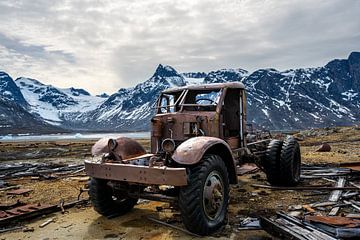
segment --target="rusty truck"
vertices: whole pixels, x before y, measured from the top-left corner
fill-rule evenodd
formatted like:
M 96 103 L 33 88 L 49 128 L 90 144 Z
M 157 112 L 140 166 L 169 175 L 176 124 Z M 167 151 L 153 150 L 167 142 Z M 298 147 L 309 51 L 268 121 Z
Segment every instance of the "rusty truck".
M 107 216 L 122 215 L 131 210 L 140 198 L 145 199 L 170 202 L 173 206 L 177 206 L 180 212 L 183 223 L 188 230 L 196 234 L 207 235 L 217 230 L 225 223 L 229 201 L 229 184 L 238 184 L 237 168 L 243 164 L 251 162 L 257 164 L 266 174 L 268 182 L 273 185 L 296 185 L 300 180 L 300 168 L 301 160 L 299 143 L 293 138 L 288 136 L 282 140 L 272 139 L 270 135 L 260 138 L 247 129 L 246 116 L 246 92 L 243 84 L 237 82 L 193 85 L 163 90 L 155 105 L 155 114 L 151 120 L 151 152 L 146 152 L 142 145 L 133 139 L 122 137 L 116 139 L 102 138 L 92 148 L 93 159 L 85 161 L 85 171 L 91 178 L 89 185 L 89 193 L 93 206 L 98 213 Z

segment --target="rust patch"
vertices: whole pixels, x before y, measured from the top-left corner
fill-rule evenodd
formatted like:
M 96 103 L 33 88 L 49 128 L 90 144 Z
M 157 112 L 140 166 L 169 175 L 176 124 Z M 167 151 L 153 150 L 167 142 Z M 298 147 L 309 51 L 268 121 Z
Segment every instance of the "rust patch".
M 237 175 L 243 175 L 245 174 L 257 172 L 259 169 L 259 167 L 254 164 L 250 163 L 245 163 L 247 164 L 244 164 L 237 168 Z
M 218 138 L 212 137 L 195 137 L 189 139 L 178 146 L 178 147 L 175 151 L 172 157 L 177 163 L 189 165 L 199 162 L 204 154 L 208 149 L 216 144 L 220 144 L 225 145 L 229 152 L 231 152 L 231 150 L 228 145 L 224 140 Z
M 145 149 L 136 141 L 130 138 L 122 137 L 120 137 L 116 139 L 117 144 L 116 148 L 112 151 L 113 153 L 118 155 L 121 159 L 126 159 L 136 157 L 142 155 L 146 153 Z M 110 138 L 102 138 L 93 145 L 92 150 L 92 154 L 93 156 L 97 156 L 105 153 L 109 153 L 108 143 Z
M 34 190 L 31 189 L 15 189 L 17 190 L 12 190 L 7 192 L 7 195 L 23 195 L 28 194 Z
M 340 226 L 347 227 L 356 227 L 360 226 L 360 220 L 348 218 L 349 217 L 330 216 L 306 216 L 305 220 L 309 222 L 315 222 L 322 223 L 330 225 Z

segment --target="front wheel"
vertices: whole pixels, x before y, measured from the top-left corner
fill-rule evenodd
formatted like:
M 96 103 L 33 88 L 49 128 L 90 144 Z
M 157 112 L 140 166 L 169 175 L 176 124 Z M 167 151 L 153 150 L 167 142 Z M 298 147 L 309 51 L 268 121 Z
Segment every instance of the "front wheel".
M 199 164 L 190 169 L 189 170 L 189 176 L 188 185 L 180 189 L 179 200 L 179 206 L 183 222 L 187 229 L 190 231 L 200 235 L 207 235 L 217 230 L 224 224 L 228 206 L 229 198 L 229 185 L 228 172 L 224 161 L 217 155 L 210 154 L 212 155 L 205 155 Z
M 91 178 L 89 185 L 89 193 L 91 202 L 95 210 L 102 215 L 109 217 L 115 216 L 119 216 L 124 214 L 131 210 L 136 204 L 138 200 L 133 198 L 128 197 L 125 193 L 119 192 L 114 192 L 112 188 L 108 185 L 108 181 L 103 179 Z

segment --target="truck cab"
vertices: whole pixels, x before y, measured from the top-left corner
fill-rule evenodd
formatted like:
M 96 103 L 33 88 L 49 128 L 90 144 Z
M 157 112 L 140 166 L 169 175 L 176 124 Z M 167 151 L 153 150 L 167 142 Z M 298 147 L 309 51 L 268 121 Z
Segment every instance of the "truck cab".
M 156 104 L 156 114 L 151 121 L 151 150 L 153 153 L 162 152 L 161 143 L 166 139 L 173 139 L 175 143 L 175 147 L 179 146 L 181 143 L 193 137 L 204 136 L 214 137 L 222 139 L 229 144 L 230 148 L 233 149 L 246 146 L 244 134 L 246 123 L 246 112 L 245 108 L 246 102 L 246 98 L 244 85 L 240 83 L 222 83 L 218 84 L 197 85 L 165 90 L 160 96 Z

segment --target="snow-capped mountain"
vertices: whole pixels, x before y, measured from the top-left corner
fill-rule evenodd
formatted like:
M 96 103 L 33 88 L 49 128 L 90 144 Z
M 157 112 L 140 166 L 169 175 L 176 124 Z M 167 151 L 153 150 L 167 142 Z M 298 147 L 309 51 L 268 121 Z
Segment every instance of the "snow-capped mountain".
M 247 91 L 247 120 L 256 124 L 255 125 L 272 129 L 301 129 L 313 127 L 323 127 L 335 125 L 348 125 L 360 123 L 360 52 L 352 52 L 348 59 L 338 59 L 331 61 L 323 67 L 294 69 L 283 71 L 272 69 L 260 69 L 251 73 L 243 69 L 224 69 L 213 71 L 208 73 L 200 72 L 179 73 L 172 67 L 160 64 L 149 79 L 131 88 L 121 89 L 109 96 L 105 95 L 92 96 L 83 89 L 61 89 L 49 85 L 45 85 L 34 79 L 20 78 L 16 80 L 16 84 L 12 84 L 7 74 L 0 72 L 0 97 L 16 102 L 24 106 L 31 112 L 40 116 L 48 122 L 59 125 L 66 128 L 88 130 L 125 131 L 148 130 L 151 117 L 154 113 L 153 106 L 160 92 L 167 88 L 192 84 L 213 83 L 232 81 L 240 81 L 245 84 Z
M 92 96 L 86 91 L 82 89 L 69 88 L 65 89 L 57 88 L 50 85 L 46 85 L 34 79 L 21 77 L 14 81 L 29 104 L 31 112 L 39 115 L 46 121 L 52 124 L 59 125 L 63 125 L 65 119 L 69 114 L 73 114 L 90 111 L 94 109 L 106 100 L 102 97 Z
M 148 130 L 149 122 L 154 111 L 151 107 L 162 90 L 169 87 L 193 84 L 226 82 L 231 81 L 240 81 L 244 83 L 247 89 L 248 105 L 247 110 L 248 121 L 260 126 L 272 129 L 300 129 L 312 127 L 322 127 L 336 125 L 343 125 L 358 124 L 360 120 L 360 64 L 360 53 L 352 52 L 348 59 L 330 61 L 325 67 L 286 70 L 281 72 L 274 69 L 261 69 L 251 73 L 243 69 L 223 69 L 206 73 L 201 72 L 179 73 L 170 66 L 159 65 L 154 74 L 151 78 L 133 88 L 127 89 L 121 89 L 93 111 L 78 116 L 77 120 L 84 122 L 89 126 L 96 126 L 102 129 L 137 130 Z
M 248 104 L 247 111 L 251 120 L 259 125 L 269 127 L 272 129 L 301 129 L 311 127 L 322 127 L 336 125 L 346 125 L 360 123 L 360 100 L 357 94 L 353 88 L 338 88 L 333 74 L 335 69 L 328 66 L 320 68 L 301 69 L 279 72 L 273 69 L 261 70 L 256 71 L 244 80 L 248 90 Z M 351 80 L 349 75 L 349 82 Z
M 35 129 L 38 133 L 57 132 L 64 132 L 64 129 L 59 128 L 46 123 L 45 123 L 41 117 L 34 115 L 29 112 L 30 106 L 13 80 L 9 75 L 3 72 L 0 72 L 0 134 L 19 133 L 26 133 L 33 132 Z
M 7 73 L 3 72 L 0 71 L 0 95 L 3 99 L 4 100 L 13 101 L 20 105 L 24 107 L 28 107 L 28 104 L 18 87 L 16 85 L 14 81 Z
M 185 86 L 186 82 L 185 78 L 181 75 L 173 68 L 169 66 L 164 66 L 160 64 L 151 78 L 142 83 L 139 84 L 132 88 L 126 89 L 121 89 L 112 95 L 104 102 L 94 110 L 76 116 L 76 120 L 69 123 L 73 128 L 78 128 L 85 125 L 94 129 L 113 130 L 147 130 L 149 125 L 149 120 L 152 116 L 154 112 L 153 106 L 160 92 L 167 88 L 172 87 Z
M 247 71 L 243 69 L 222 69 L 220 70 L 208 72 L 210 73 L 204 78 L 204 83 L 216 83 L 231 82 L 238 81 L 242 82 L 247 75 L 248 75 L 248 71 Z

